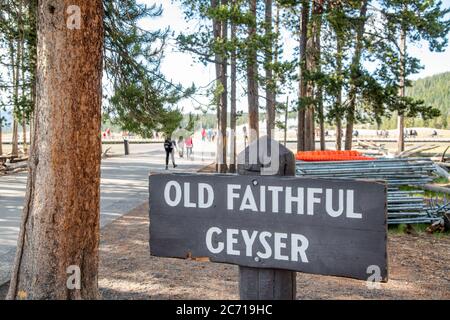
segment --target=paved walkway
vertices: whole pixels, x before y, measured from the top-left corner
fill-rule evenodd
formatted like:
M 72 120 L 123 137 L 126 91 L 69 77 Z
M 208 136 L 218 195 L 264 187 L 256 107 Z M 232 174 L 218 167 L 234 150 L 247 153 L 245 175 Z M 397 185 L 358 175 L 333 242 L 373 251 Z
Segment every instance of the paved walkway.
M 148 177 L 150 172 L 165 172 L 165 155 L 161 144 L 130 145 L 130 156 L 112 157 L 102 161 L 101 200 L 101 211 L 100 222 L 103 227 L 142 203 L 148 198 Z M 7 281 L 10 268 L 14 257 L 17 238 L 18 237 L 27 179 L 26 173 L 0 177 L 0 285 Z M 178 165 L 176 169 L 170 168 L 171 172 L 193 172 L 214 161 L 209 152 L 203 154 L 203 160 L 201 154 L 196 154 L 194 160 L 176 159 Z M 122 152 L 123 146 L 114 148 L 112 152 Z

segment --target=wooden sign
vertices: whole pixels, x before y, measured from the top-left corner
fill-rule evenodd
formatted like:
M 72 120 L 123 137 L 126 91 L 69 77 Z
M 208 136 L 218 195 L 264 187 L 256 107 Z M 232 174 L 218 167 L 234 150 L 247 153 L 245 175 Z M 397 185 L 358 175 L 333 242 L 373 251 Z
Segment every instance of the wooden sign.
M 341 276 L 367 280 L 374 270 L 379 270 L 380 281 L 387 281 L 387 262 L 386 185 L 378 182 L 333 180 L 272 176 L 252 176 L 193 174 L 157 174 L 150 176 L 150 250 L 152 255 L 162 257 L 195 258 L 250 267 L 283 269 L 316 274 Z

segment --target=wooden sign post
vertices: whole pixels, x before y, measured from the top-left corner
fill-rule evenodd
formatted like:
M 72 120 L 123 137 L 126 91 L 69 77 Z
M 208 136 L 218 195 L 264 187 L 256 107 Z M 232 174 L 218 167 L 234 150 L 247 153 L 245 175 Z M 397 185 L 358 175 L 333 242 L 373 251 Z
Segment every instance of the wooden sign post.
M 296 272 L 278 269 L 268 269 L 239 266 L 239 288 L 241 300 L 295 300 L 296 296 Z M 256 151 L 264 155 L 271 155 L 273 146 L 278 148 L 277 156 L 278 156 L 278 169 L 275 175 L 280 176 L 295 176 L 296 168 L 295 155 L 288 149 L 279 143 L 269 139 L 261 139 L 251 145 L 245 148 L 238 156 L 238 175 L 260 175 L 262 163 L 251 164 L 249 161 L 251 157 L 250 153 Z
M 238 175 L 202 174 L 156 174 L 150 176 L 150 253 L 154 256 L 204 260 L 238 265 L 240 269 L 240 299 L 296 299 L 295 272 L 340 276 L 366 280 L 375 273 L 378 281 L 387 281 L 388 275 L 387 261 L 386 184 L 377 182 L 324 179 L 294 177 L 294 159 L 291 152 L 279 144 L 276 151 L 259 158 L 264 160 L 257 162 L 244 160 L 266 152 L 266 139 L 256 150 L 250 145 L 238 158 Z

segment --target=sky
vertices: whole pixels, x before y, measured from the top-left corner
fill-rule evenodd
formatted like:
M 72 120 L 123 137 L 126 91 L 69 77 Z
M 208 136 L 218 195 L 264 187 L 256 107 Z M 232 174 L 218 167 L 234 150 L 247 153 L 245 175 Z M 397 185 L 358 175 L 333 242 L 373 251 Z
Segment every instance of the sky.
M 215 77 L 214 65 L 204 66 L 194 62 L 194 58 L 188 53 L 182 53 L 177 50 L 175 43 L 171 41 L 166 50 L 165 57 L 161 67 L 163 74 L 174 82 L 188 86 L 195 82 L 197 87 L 204 86 L 210 83 Z M 155 19 L 146 19 L 141 22 L 142 27 L 151 30 L 169 27 L 177 34 L 194 30 L 193 22 L 186 22 L 182 11 L 177 1 L 165 0 L 139 0 L 140 3 L 144 3 L 148 5 L 155 4 L 162 5 L 164 11 L 162 17 Z M 426 43 L 420 43 L 417 45 L 412 45 L 408 44 L 409 53 L 413 56 L 420 59 L 424 67 L 420 72 L 410 77 L 411 81 L 417 79 L 448 71 L 450 71 L 450 50 L 448 47 L 445 51 L 440 53 L 430 52 Z M 183 100 L 180 106 L 187 112 L 192 112 L 197 104 L 192 100 Z M 238 102 L 238 109 L 244 110 L 247 104 L 245 98 L 241 98 Z M 450 0 L 443 0 L 443 7 L 450 7 Z M 201 97 L 196 97 L 203 103 L 207 103 L 208 99 Z
M 173 39 L 169 42 L 165 52 L 165 56 L 161 66 L 161 70 L 164 75 L 175 83 L 180 83 L 188 88 L 193 82 L 198 87 L 203 87 L 211 83 L 215 78 L 215 71 L 213 65 L 204 66 L 200 63 L 196 63 L 192 55 L 188 53 L 183 53 L 178 50 Z M 184 32 L 188 33 L 195 29 L 195 22 L 189 22 L 185 21 L 183 13 L 178 4 L 178 0 L 138 0 L 138 2 L 150 5 L 155 4 L 163 6 L 163 15 L 155 19 L 144 19 L 139 23 L 144 29 L 149 30 L 164 29 L 168 27 L 173 31 L 175 35 Z M 430 52 L 426 43 L 412 46 L 409 43 L 408 48 L 410 54 L 420 59 L 424 67 L 419 73 L 411 77 L 412 80 L 444 72 L 450 71 L 450 44 L 445 51 L 440 53 Z M 198 101 L 204 104 L 208 104 L 210 98 L 203 96 L 196 96 L 195 100 L 191 99 L 185 99 L 181 101 L 177 107 L 181 108 L 185 112 L 197 112 Z M 244 88 L 245 82 L 238 84 L 238 110 L 243 111 L 247 110 L 247 100 L 244 94 Z M 293 39 L 286 33 L 283 40 L 285 52 L 290 52 L 296 44 Z M 450 0 L 442 0 L 444 7 L 450 8 Z M 285 101 L 285 97 L 279 96 L 278 101 Z M 296 92 L 292 92 L 292 99 L 295 99 Z M 0 72 L 4 72 L 5 70 L 0 67 Z

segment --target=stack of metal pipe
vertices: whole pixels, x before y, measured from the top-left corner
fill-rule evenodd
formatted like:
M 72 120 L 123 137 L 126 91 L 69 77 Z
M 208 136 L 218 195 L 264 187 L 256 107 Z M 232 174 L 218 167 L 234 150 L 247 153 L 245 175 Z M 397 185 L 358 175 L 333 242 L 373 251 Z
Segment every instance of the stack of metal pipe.
M 397 158 L 391 159 L 385 158 L 381 158 L 376 160 L 362 161 L 309 162 L 297 161 L 296 172 L 297 176 L 340 179 L 359 179 L 381 181 L 386 181 L 388 188 L 387 207 L 389 224 L 412 223 L 430 223 L 440 218 L 430 212 L 425 205 L 424 198 L 424 192 L 421 190 L 401 190 L 400 186 L 411 186 L 425 184 L 432 181 L 435 170 L 432 160 L 425 158 Z

